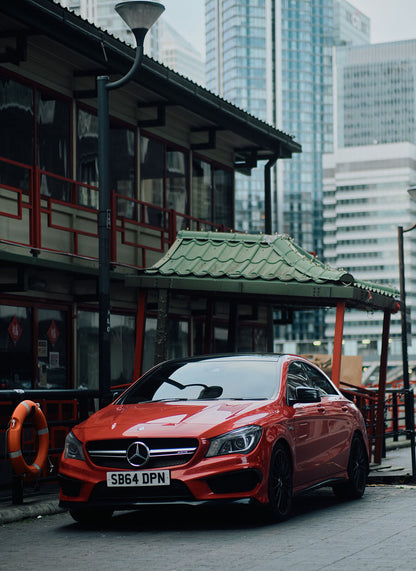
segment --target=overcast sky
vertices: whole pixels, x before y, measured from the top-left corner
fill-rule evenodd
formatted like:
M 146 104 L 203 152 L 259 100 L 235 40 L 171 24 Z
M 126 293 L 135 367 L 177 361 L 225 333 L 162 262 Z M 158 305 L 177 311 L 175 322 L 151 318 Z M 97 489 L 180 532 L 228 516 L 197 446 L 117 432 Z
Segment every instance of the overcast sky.
M 350 3 L 366 14 L 371 20 L 371 39 L 373 43 L 393 41 L 404 39 L 416 39 L 416 0 L 350 0 Z M 204 42 L 204 0 L 161 0 L 166 8 L 165 17 L 183 37 L 187 39 L 203 54 L 205 49 Z

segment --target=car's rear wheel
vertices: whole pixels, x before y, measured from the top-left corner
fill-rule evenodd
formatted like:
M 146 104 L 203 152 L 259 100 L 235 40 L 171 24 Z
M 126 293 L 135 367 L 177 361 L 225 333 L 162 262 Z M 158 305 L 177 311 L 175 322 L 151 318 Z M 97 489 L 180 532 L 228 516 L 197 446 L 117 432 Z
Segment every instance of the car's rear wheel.
M 268 490 L 269 502 L 269 510 L 270 514 L 275 521 L 283 521 L 289 517 L 292 509 L 292 463 L 289 453 L 286 448 L 282 443 L 277 443 L 272 453 L 270 462 Z
M 79 509 L 75 508 L 69 510 L 70 514 L 75 521 L 79 523 L 87 525 L 91 525 L 104 524 L 110 520 L 113 514 L 113 510 L 105 508 L 89 508 Z
M 369 470 L 369 461 L 365 445 L 361 437 L 355 434 L 352 441 L 348 465 L 348 479 L 346 482 L 334 485 L 333 490 L 336 496 L 340 499 L 358 499 L 362 497 L 364 493 L 366 485 L 367 477 Z

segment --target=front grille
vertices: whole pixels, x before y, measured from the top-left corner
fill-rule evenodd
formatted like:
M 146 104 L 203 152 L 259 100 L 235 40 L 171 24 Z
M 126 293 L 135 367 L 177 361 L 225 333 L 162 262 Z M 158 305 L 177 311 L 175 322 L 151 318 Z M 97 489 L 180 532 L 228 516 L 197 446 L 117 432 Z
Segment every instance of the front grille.
M 144 443 L 150 449 L 150 458 L 146 465 L 141 467 L 147 469 L 153 469 L 166 468 L 184 464 L 190 461 L 196 452 L 199 443 L 197 439 L 187 438 L 161 438 L 137 439 L 127 439 L 109 440 L 91 441 L 87 443 L 86 447 L 89 458 L 96 465 L 102 467 L 116 469 L 133 469 L 127 460 L 126 451 L 130 444 L 139 441 Z
M 118 506 L 126 506 L 140 503 L 165 502 L 191 502 L 196 500 L 186 485 L 182 482 L 178 480 L 172 480 L 169 486 L 122 487 L 118 488 L 112 487 L 107 487 L 106 482 L 101 482 L 95 485 L 89 500 L 89 502 L 99 504 L 103 502 L 107 505 L 112 504 Z

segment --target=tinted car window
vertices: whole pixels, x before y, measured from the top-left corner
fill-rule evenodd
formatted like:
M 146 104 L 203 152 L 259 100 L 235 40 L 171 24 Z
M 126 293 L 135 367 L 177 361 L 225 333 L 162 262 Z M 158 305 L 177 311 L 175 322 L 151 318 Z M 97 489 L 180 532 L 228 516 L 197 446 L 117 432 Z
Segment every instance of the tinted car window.
M 161 400 L 181 399 L 186 400 L 219 398 L 226 399 L 246 399 L 251 400 L 271 398 L 278 390 L 280 382 L 276 360 L 249 360 L 234 358 L 228 359 L 211 359 L 198 361 L 169 363 L 161 365 L 151 370 L 126 392 L 117 402 L 123 404 Z
M 288 368 L 287 379 L 287 399 L 296 399 L 296 388 L 300 386 L 308 386 L 308 379 L 305 371 L 303 367 L 301 362 L 294 361 L 289 364 Z
M 321 396 L 334 395 L 338 395 L 338 393 L 334 386 L 330 383 L 323 373 L 311 366 L 307 364 L 303 364 L 308 378 L 308 386 L 312 387 L 319 390 Z

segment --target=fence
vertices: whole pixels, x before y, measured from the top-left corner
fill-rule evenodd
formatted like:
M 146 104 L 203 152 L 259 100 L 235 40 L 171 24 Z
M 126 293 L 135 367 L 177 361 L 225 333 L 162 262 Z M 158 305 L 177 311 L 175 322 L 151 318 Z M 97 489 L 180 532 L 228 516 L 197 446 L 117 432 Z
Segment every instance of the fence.
M 391 440 L 396 443 L 401 435 L 410 438 L 406 427 L 405 392 L 403 388 L 389 389 L 386 390 L 384 409 L 384 430 L 382 434 L 376 434 L 376 419 L 378 392 L 377 388 L 369 389 L 358 387 L 341 382 L 341 389 L 344 394 L 354 402 L 360 410 L 364 418 L 368 435 L 371 455 L 376 439 L 381 438 L 382 442 L 383 457 L 385 453 L 387 441 Z M 415 407 L 413 390 L 411 390 L 409 395 L 413 411 Z

